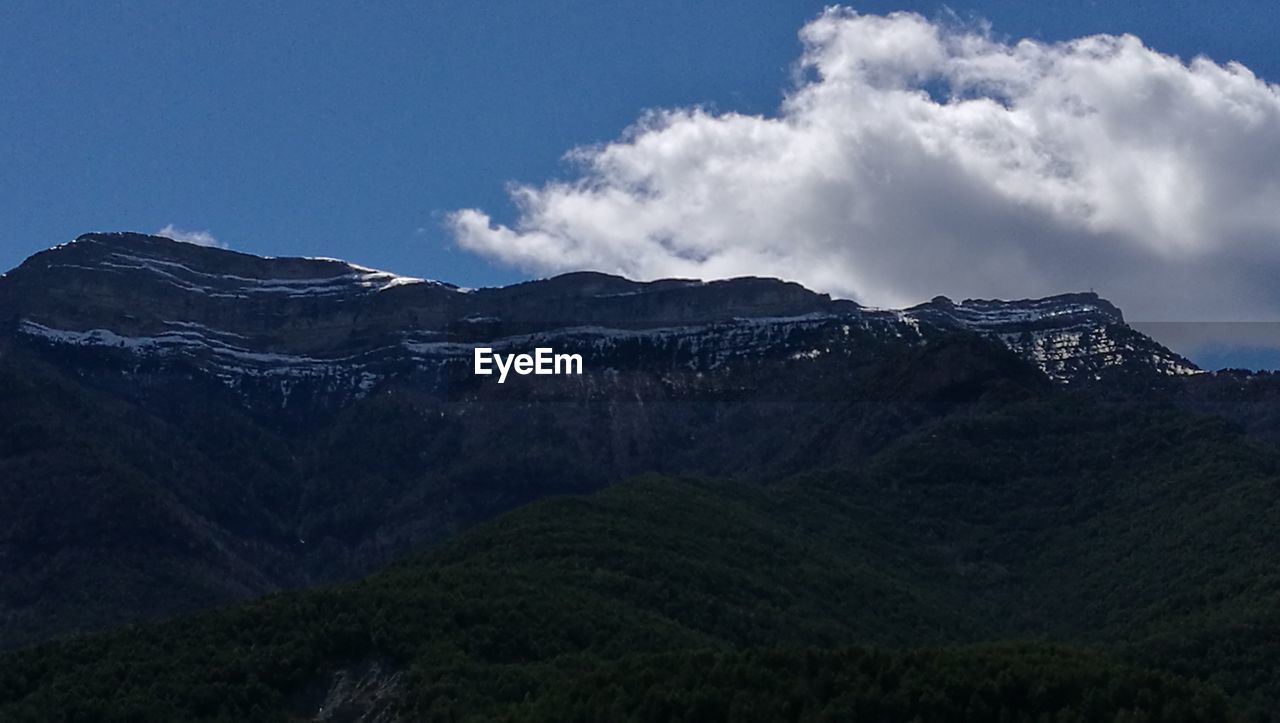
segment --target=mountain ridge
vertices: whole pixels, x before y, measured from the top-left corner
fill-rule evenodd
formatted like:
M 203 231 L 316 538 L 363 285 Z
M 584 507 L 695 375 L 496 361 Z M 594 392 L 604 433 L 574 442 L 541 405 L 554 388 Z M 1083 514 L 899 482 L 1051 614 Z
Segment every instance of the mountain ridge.
M 943 297 L 902 310 L 867 307 L 777 279 L 750 277 L 711 281 L 672 279 L 641 282 L 597 272 L 577 272 L 500 287 L 468 290 L 445 282 L 406 277 L 332 259 L 261 257 L 135 233 L 85 234 L 73 242 L 36 254 L 0 280 L 0 310 L 16 337 L 52 346 L 126 350 L 134 357 L 182 357 L 229 387 L 250 386 L 265 376 L 279 383 L 278 404 L 289 398 L 298 381 L 313 382 L 325 406 L 342 406 L 392 379 L 407 376 L 438 391 L 466 386 L 468 354 L 478 344 L 508 348 L 546 342 L 586 354 L 590 368 L 627 367 L 617 350 L 634 342 L 662 348 L 679 367 L 711 372 L 729 360 L 769 353 L 814 357 L 847 349 L 850 324 L 879 336 L 923 342 L 940 334 L 966 332 L 997 340 L 1059 383 L 1085 383 L 1116 372 L 1177 376 L 1200 372 L 1191 362 L 1127 326 L 1118 308 L 1090 291 L 1017 301 L 973 300 L 954 302 Z

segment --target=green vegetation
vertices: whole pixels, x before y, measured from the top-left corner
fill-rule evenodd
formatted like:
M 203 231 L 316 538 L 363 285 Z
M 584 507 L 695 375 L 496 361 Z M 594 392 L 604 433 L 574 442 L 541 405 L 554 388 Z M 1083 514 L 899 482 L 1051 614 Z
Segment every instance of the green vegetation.
M 1162 674 L 1119 665 L 1099 655 L 1059 648 L 1027 645 L 907 652 L 858 649 L 818 650 L 772 649 L 735 652 L 695 652 L 632 657 L 549 690 L 494 717 L 503 721 L 762 721 L 1003 721 L 1026 720 L 1081 721 L 1219 721 L 1232 719 L 1224 698 L 1209 689 Z
M 286 593 L 154 624 L 62 639 L 0 654 L 0 721 L 291 720 L 326 710 L 388 709 L 411 719 L 586 720 L 863 719 L 1275 720 L 1280 703 L 1280 574 L 1280 454 L 1226 421 L 1155 405 L 1098 401 L 1008 381 L 1005 357 L 951 344 L 903 357 L 909 372 L 869 366 L 866 375 L 889 399 L 767 405 L 736 401 L 634 405 L 497 402 L 488 416 L 480 402 L 454 414 L 436 401 L 406 393 L 379 395 L 308 429 L 272 428 L 208 394 L 165 395 L 163 384 L 128 401 L 29 360 L 0 362 L 0 494 L 1 560 L 14 562 L 0 578 L 0 646 L 199 607 L 360 570 L 417 541 L 452 539 L 355 583 Z M 453 537 L 456 529 L 542 494 L 581 492 L 633 469 L 704 469 L 749 473 L 723 480 L 649 475 L 589 495 L 548 497 Z M 957 380 L 949 355 L 960 355 L 977 376 Z
M 260 594 L 275 588 L 273 581 L 287 575 L 281 545 L 296 541 L 275 511 L 298 505 L 289 483 L 288 455 L 279 439 L 223 404 L 210 404 L 195 394 L 161 400 L 168 413 L 149 412 L 105 392 L 93 391 L 46 365 L 0 350 L 0 493 L 0 649 L 74 630 L 95 629 L 140 618 L 158 617 Z
M 704 377 L 689 370 L 661 377 L 634 370 L 585 395 L 579 379 L 559 380 L 565 384 L 502 385 L 503 395 L 458 393 L 445 399 L 412 383 L 388 385 L 369 398 L 333 407 L 306 404 L 306 390 L 291 387 L 290 404 L 280 407 L 278 380 L 258 379 L 270 394 L 233 394 L 180 359 L 134 359 L 126 373 L 97 350 L 61 349 L 55 358 L 5 341 L 0 333 L 0 562 L 0 649 L 246 600 L 273 591 L 352 579 L 503 512 L 548 495 L 591 492 L 645 472 L 768 480 L 830 465 L 860 464 L 868 454 L 953 406 L 904 400 L 981 396 L 991 387 L 1005 397 L 1029 394 L 1048 383 L 1006 350 L 970 337 L 945 338 L 922 348 L 864 338 L 845 356 L 806 361 L 801 371 L 787 361 L 745 363 Z
M 354 584 L 292 593 L 163 623 L 50 643 L 0 656 L 0 720 L 278 720 L 314 714 L 325 702 L 390 705 L 414 719 L 552 719 L 751 719 L 842 719 L 852 710 L 883 720 L 961 720 L 979 717 L 1068 720 L 1213 720 L 1237 714 L 1266 721 L 1280 702 L 1277 540 L 1257 533 L 1280 526 L 1276 457 L 1221 421 L 1152 407 L 1113 407 L 1055 397 L 956 416 L 904 437 L 858 471 L 807 475 L 771 485 L 646 477 L 590 496 L 544 499 L 476 528 L 437 548 Z M 954 645 L 1020 639 L 1049 644 L 950 649 Z M 360 681 L 373 693 L 337 695 L 336 678 Z M 1098 653 L 1055 647 L 1084 644 Z

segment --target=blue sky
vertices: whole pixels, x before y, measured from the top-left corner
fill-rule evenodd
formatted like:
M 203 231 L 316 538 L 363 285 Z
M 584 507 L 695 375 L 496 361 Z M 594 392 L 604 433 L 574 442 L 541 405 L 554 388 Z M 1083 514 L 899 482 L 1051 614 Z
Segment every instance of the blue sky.
M 262 254 L 336 256 L 399 272 L 475 286 L 507 283 L 535 273 L 457 247 L 444 223 L 445 214 L 459 208 L 483 208 L 497 224 L 513 222 L 508 183 L 541 184 L 573 174 L 561 158 L 571 147 L 613 140 L 646 109 L 701 105 L 720 111 L 774 115 L 802 50 L 796 33 L 822 11 L 823 3 L 546 1 L 471 3 L 5 2 L 0 10 L 0 267 L 11 268 L 32 252 L 91 230 L 157 230 L 166 225 L 209 231 L 233 249 Z M 862 14 L 911 9 L 940 22 L 990 21 L 995 38 L 1054 41 L 1095 33 L 1135 33 L 1159 52 L 1242 62 L 1264 79 L 1280 82 L 1280 6 L 1270 2 L 1111 2 L 1033 3 L 1003 2 L 854 3 Z

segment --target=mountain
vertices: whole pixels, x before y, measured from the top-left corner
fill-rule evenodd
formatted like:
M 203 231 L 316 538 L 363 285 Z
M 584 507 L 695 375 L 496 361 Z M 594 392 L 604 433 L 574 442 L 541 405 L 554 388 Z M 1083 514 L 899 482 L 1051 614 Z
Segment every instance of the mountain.
M 501 288 L 473 290 L 381 272 L 332 259 L 271 259 L 136 234 L 89 234 L 34 256 L 0 278 L 0 420 L 10 432 L 0 444 L 0 558 L 13 573 L 0 578 L 0 646 L 23 644 L 64 632 L 96 629 L 364 574 L 411 549 L 448 538 L 473 524 L 546 495 L 589 492 L 647 471 L 767 480 L 814 469 L 855 467 L 905 433 L 969 406 L 1035 397 L 1052 388 L 1159 384 L 1197 371 L 1187 361 L 1126 326 L 1116 307 L 1090 293 L 1027 301 L 935 301 L 901 311 L 868 308 L 773 279 L 631 281 L 597 273 L 578 273 Z M 480 344 L 504 353 L 546 346 L 584 357 L 581 376 L 491 378 L 472 374 L 472 349 Z
M 583 355 L 586 369 L 715 372 L 740 361 L 853 354 L 867 335 L 917 344 L 954 331 L 972 332 L 999 341 L 1057 381 L 1080 383 L 1121 371 L 1173 375 L 1196 373 L 1193 364 L 1127 326 L 1116 307 L 1090 293 L 1011 302 L 971 300 L 956 304 L 944 298 L 902 311 L 872 309 L 773 279 L 746 278 L 706 283 L 674 279 L 643 283 L 596 273 L 578 273 L 501 288 L 474 290 L 392 274 L 329 259 L 270 259 L 135 234 L 90 234 L 34 256 L 0 280 L 0 309 L 11 334 L 60 349 L 91 349 L 118 369 L 146 363 L 151 374 L 196 372 L 236 390 L 264 410 L 290 407 L 303 413 L 341 407 L 399 379 L 438 395 L 468 394 L 481 385 L 471 373 L 471 350 L 479 343 L 503 352 L 545 346 Z
M 1126 324 L 1120 310 L 1092 293 L 1013 301 L 937 299 L 905 310 L 873 309 L 774 279 L 636 281 L 582 272 L 502 288 L 470 290 L 325 259 L 269 259 L 134 234 L 91 234 L 36 255 L 0 278 L 0 633 L 0 720 L 627 719 L 793 717 L 1080 719 L 1267 720 L 1280 706 L 1279 581 L 1267 562 L 1280 552 L 1262 531 L 1276 528 L 1280 379 L 1264 374 L 1206 373 Z M 497 377 L 473 374 L 474 348 L 514 354 L 543 346 L 582 357 L 582 375 Z M 759 681 L 758 697 L 738 699 L 744 681 Z
M 957 304 L 942 296 L 903 312 L 907 317 L 949 328 L 959 328 L 996 339 L 1038 367 L 1053 380 L 1064 383 L 1099 380 L 1118 371 L 1174 376 L 1194 375 L 1199 372 L 1195 365 L 1126 325 L 1121 310 L 1092 292 L 1017 301 L 969 300 Z

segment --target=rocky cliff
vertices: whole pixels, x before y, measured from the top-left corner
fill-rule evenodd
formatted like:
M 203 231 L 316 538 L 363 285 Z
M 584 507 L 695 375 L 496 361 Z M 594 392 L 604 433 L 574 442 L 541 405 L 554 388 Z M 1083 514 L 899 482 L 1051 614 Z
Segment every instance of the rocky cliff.
M 870 336 L 915 344 L 959 331 L 997 340 L 1059 383 L 1085 383 L 1116 374 L 1186 375 L 1198 371 L 1190 362 L 1125 325 L 1120 310 L 1091 292 L 1020 301 L 967 300 L 956 304 L 942 297 L 906 310 L 872 309 L 771 278 L 742 278 L 712 282 L 672 279 L 644 283 L 586 271 L 501 288 L 465 289 L 447 283 L 400 276 L 332 259 L 264 258 L 133 233 L 89 234 L 34 256 L 0 280 L 0 314 L 13 337 L 55 350 L 88 350 L 118 365 L 193 368 L 266 404 L 342 406 L 395 378 L 440 393 L 471 389 L 471 351 L 477 344 L 514 352 L 544 345 L 586 356 L 586 368 L 597 372 L 633 368 L 712 371 L 740 361 L 850 354 Z

